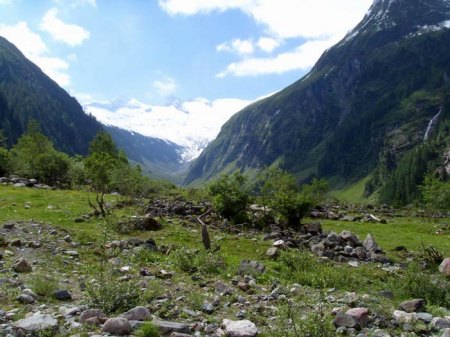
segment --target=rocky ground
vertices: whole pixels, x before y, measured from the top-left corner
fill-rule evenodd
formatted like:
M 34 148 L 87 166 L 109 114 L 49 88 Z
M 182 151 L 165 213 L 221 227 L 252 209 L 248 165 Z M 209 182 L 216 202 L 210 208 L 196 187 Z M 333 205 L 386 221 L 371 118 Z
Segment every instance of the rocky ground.
M 399 302 L 394 299 L 393 288 L 364 292 L 359 286 L 333 287 L 324 280 L 301 282 L 295 278 L 289 279 L 289 263 L 282 269 L 277 267 L 287 256 L 311 259 L 317 265 L 326 264 L 332 270 L 369 270 L 382 279 L 393 280 L 405 269 L 405 264 L 390 261 L 371 235 L 362 240 L 348 231 L 337 233 L 323 231 L 319 222 L 312 222 L 298 230 L 286 229 L 279 225 L 271 225 L 268 231 L 243 233 L 239 228 L 232 229 L 211 211 L 207 203 L 196 204 L 183 201 L 156 200 L 145 207 L 145 214 L 115 221 L 113 229 L 105 227 L 104 240 L 76 242 L 70 231 L 35 221 L 7 222 L 0 225 L 0 336 L 61 336 L 142 335 L 145 323 L 150 320 L 162 336 L 229 336 L 233 337 L 272 336 L 332 336 L 336 335 L 359 336 L 450 336 L 450 308 L 427 303 L 427 298 L 411 298 Z M 189 229 L 200 236 L 202 224 L 214 232 L 212 252 L 205 252 L 201 249 L 187 249 L 178 242 L 173 245 L 159 245 L 149 231 L 162 231 L 171 222 Z M 238 239 L 244 236 L 264 248 L 260 260 L 246 259 L 242 255 L 235 269 L 225 267 L 220 254 L 234 255 L 214 243 L 220 235 Z M 440 265 L 440 272 L 450 277 L 450 259 L 446 258 Z M 111 230 L 129 234 L 113 239 L 107 233 Z M 386 221 L 373 215 L 360 218 L 369 221 Z M 442 275 L 438 275 L 441 283 L 443 287 L 449 287 Z M 87 216 L 77 218 L 77 222 L 89 221 Z M 143 231 L 151 235 L 139 235 Z

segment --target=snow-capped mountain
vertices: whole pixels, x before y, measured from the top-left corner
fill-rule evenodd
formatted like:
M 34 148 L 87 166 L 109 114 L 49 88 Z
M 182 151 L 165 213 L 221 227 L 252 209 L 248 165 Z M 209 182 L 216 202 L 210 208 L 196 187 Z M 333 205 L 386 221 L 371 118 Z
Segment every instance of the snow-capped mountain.
M 198 98 L 188 101 L 181 101 L 175 98 L 165 105 L 148 105 L 132 98 L 121 97 L 112 101 L 104 102 L 91 102 L 84 105 L 85 111 L 94 116 L 103 124 L 139 133 L 145 136 L 156 138 L 177 144 L 181 147 L 181 158 L 185 162 L 195 159 L 208 144 L 216 137 L 224 123 L 234 114 L 248 105 L 253 101 L 234 99 L 219 99 L 212 101 L 202 98 Z

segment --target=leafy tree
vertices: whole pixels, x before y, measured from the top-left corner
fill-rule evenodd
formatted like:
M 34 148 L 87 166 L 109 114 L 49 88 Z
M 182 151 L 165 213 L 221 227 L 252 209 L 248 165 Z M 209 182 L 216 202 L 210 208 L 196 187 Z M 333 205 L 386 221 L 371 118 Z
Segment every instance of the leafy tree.
M 46 136 L 42 134 L 38 122 L 30 119 L 27 130 L 19 139 L 17 143 L 11 150 L 11 171 L 16 174 L 27 177 L 37 179 L 48 184 L 65 183 L 69 181 L 68 174 L 70 163 L 69 157 L 65 154 L 55 150 L 51 141 Z
M 426 208 L 430 215 L 436 221 L 439 211 L 448 211 L 450 208 L 450 182 L 441 180 L 433 175 L 425 176 L 423 184 L 419 187 L 422 195 L 422 199 Z
M 235 223 L 242 223 L 248 220 L 247 213 L 247 207 L 250 201 L 250 195 L 246 177 L 239 172 L 236 172 L 231 175 L 223 175 L 217 180 L 210 184 L 209 189 L 210 194 L 213 198 L 213 202 L 214 206 L 219 213 L 228 219 L 230 219 Z
M 263 204 L 278 214 L 287 221 L 290 226 L 295 226 L 299 225 L 301 220 L 314 205 L 321 201 L 328 188 L 328 184 L 323 180 L 319 180 L 315 179 L 308 185 L 299 186 L 294 175 L 279 168 L 270 168 L 264 171 L 260 180 L 263 182 L 260 191 L 260 199 Z
M 5 135 L 4 136 L 4 131 L 0 129 L 0 175 L 4 175 L 8 170 L 9 162 L 9 153 L 7 149 L 6 148 L 6 141 L 7 139 Z

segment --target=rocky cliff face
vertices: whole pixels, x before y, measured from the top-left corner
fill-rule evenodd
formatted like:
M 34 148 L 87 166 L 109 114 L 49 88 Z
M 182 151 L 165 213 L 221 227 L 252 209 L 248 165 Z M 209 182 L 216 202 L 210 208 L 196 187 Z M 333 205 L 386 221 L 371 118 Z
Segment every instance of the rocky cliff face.
M 422 142 L 427 125 L 440 109 L 449 85 L 450 63 L 450 2 L 442 0 L 376 0 L 363 20 L 339 43 L 324 53 L 308 75 L 275 95 L 251 105 L 234 116 L 226 123 L 215 141 L 211 143 L 193 165 L 186 179 L 186 183 L 209 179 L 221 173 L 237 169 L 243 170 L 256 169 L 276 163 L 297 174 L 300 181 L 315 175 L 331 178 L 338 184 L 345 184 L 368 175 L 377 165 L 380 154 L 384 149 L 393 146 L 399 149 L 399 154 Z

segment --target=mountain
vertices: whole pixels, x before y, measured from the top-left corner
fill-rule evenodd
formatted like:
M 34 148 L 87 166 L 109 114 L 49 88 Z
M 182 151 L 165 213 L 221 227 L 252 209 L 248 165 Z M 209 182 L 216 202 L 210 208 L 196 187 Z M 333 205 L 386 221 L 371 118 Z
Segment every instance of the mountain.
M 80 104 L 63 89 L 47 76 L 34 64 L 30 61 L 12 44 L 0 36 L 0 125 L 8 139 L 8 146 L 15 144 L 20 136 L 26 129 L 29 118 L 39 121 L 43 133 L 52 140 L 56 148 L 69 154 L 87 154 L 89 143 L 98 131 L 102 129 L 101 124 L 93 117 L 85 114 Z
M 217 138 L 207 147 L 193 164 L 185 180 L 187 184 L 213 178 L 220 174 L 238 169 L 244 171 L 258 170 L 266 166 L 279 165 L 295 174 L 300 181 L 306 181 L 315 176 L 326 177 L 334 188 L 345 186 L 370 176 L 377 172 L 385 172 L 386 176 L 372 182 L 372 192 L 383 184 L 396 168 L 403 155 L 432 138 L 440 124 L 450 113 L 450 0 L 375 0 L 364 19 L 337 44 L 325 52 L 309 73 L 297 82 L 268 98 L 259 101 L 247 107 L 232 117 L 222 128 Z
M 132 98 L 120 97 L 112 101 L 102 102 L 91 102 L 84 105 L 84 109 L 106 125 L 113 126 L 156 139 L 163 140 L 168 144 L 176 144 L 180 153 L 182 162 L 186 163 L 197 157 L 202 151 L 218 134 L 222 125 L 235 113 L 243 108 L 251 102 L 246 100 L 232 99 L 219 99 L 212 101 L 202 98 L 198 98 L 186 101 L 182 101 L 174 97 L 164 105 L 149 105 Z
M 123 149 L 129 160 L 141 166 L 144 174 L 154 178 L 163 178 L 176 183 L 181 183 L 188 168 L 188 164 L 182 160 L 182 154 L 183 148 L 176 144 L 156 138 L 145 136 L 138 133 L 111 126 L 105 126 L 106 131 L 110 133 L 114 141 L 119 149 Z

